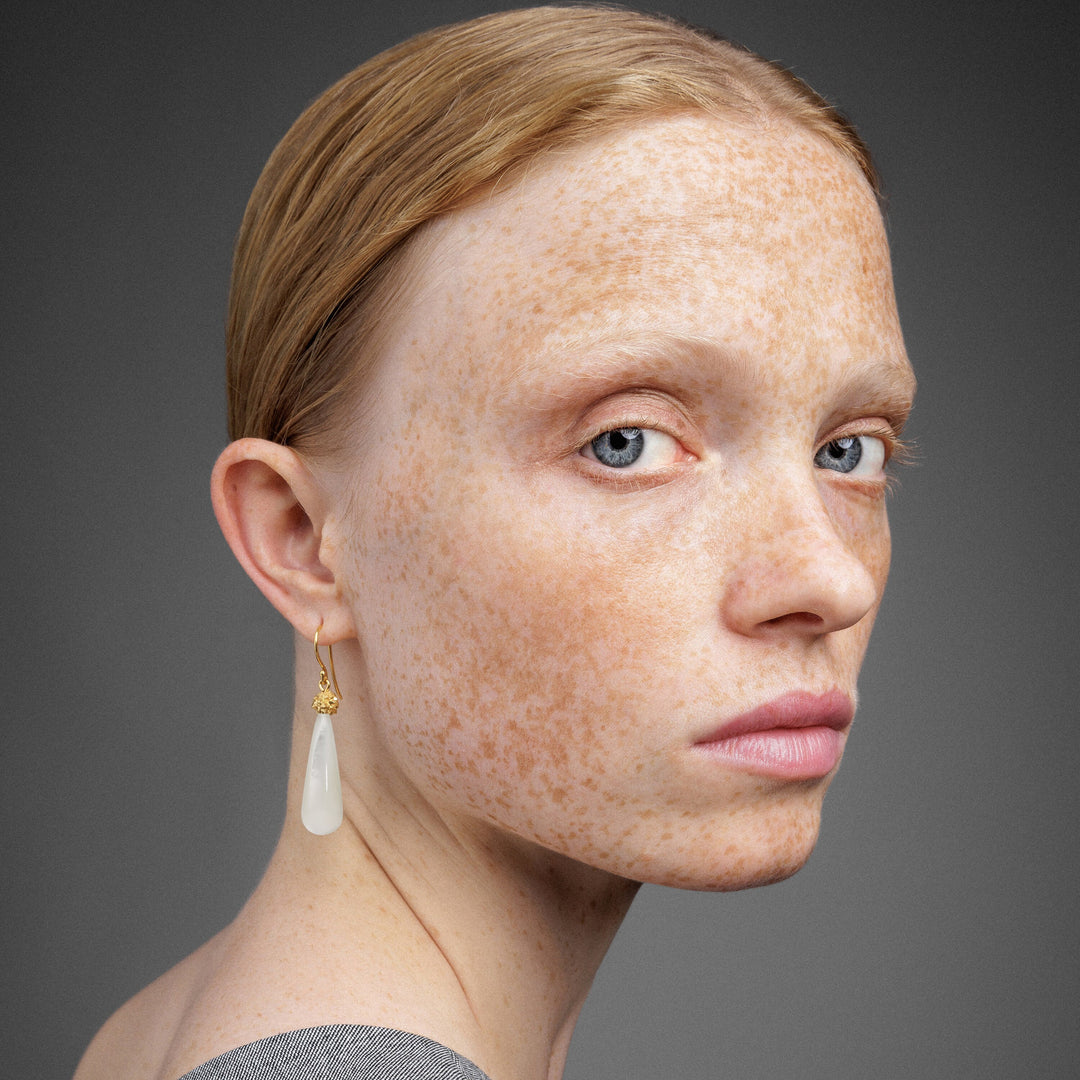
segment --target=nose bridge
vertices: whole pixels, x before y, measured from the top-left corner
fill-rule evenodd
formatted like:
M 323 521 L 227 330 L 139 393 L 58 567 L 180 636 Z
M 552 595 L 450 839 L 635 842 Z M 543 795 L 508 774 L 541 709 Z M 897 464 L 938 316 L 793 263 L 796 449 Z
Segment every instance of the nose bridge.
M 812 467 L 805 470 L 794 468 L 747 480 L 740 544 L 723 586 L 725 620 L 741 632 L 750 634 L 786 628 L 804 633 L 821 634 L 855 624 L 875 606 L 878 588 L 871 573 L 829 512 Z

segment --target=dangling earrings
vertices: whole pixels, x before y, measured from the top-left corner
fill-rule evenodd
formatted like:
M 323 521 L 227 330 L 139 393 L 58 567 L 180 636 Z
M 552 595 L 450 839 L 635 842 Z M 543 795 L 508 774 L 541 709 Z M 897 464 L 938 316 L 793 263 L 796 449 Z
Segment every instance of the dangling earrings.
M 339 769 L 331 717 L 337 710 L 341 696 L 333 666 L 332 646 L 327 646 L 330 664 L 330 676 L 320 656 L 318 642 L 320 626 L 314 636 L 314 652 L 320 668 L 319 690 L 312 703 L 317 715 L 311 739 L 302 801 L 301 816 L 304 825 L 312 834 L 325 835 L 334 832 L 342 823 L 343 811 Z M 332 676 L 334 691 L 329 688 Z

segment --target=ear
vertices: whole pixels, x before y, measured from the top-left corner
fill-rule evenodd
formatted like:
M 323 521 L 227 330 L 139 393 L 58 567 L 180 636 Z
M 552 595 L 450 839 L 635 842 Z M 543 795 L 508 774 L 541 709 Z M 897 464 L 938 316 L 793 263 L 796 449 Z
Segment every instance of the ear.
M 266 597 L 302 636 L 310 640 L 321 626 L 320 640 L 328 644 L 356 636 L 351 613 L 342 599 L 335 573 L 326 560 L 322 533 L 326 518 L 325 496 L 313 474 L 299 454 L 287 447 L 266 440 L 247 438 L 233 442 L 220 454 L 212 474 L 212 501 L 219 525 L 236 558 Z

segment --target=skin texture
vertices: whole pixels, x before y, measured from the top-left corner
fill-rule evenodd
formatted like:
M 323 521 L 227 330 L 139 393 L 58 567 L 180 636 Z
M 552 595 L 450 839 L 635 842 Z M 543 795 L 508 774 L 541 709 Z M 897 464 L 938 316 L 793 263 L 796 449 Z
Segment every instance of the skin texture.
M 812 851 L 829 775 L 790 781 L 727 765 L 697 745 L 730 719 L 794 690 L 855 696 L 857 675 L 890 561 L 883 472 L 875 466 L 845 474 L 814 464 L 821 447 L 847 435 L 889 452 L 910 407 L 913 384 L 896 316 L 884 231 L 872 194 L 853 166 L 816 138 L 782 122 L 755 128 L 692 115 L 654 120 L 536 163 L 524 178 L 433 224 L 412 250 L 412 284 L 346 454 L 316 464 L 283 447 L 246 439 L 226 449 L 214 474 L 215 509 L 241 564 L 296 628 L 299 682 L 287 824 L 266 877 L 233 926 L 127 1006 L 92 1046 L 78 1077 L 177 1076 L 218 1052 L 286 1028 L 337 1021 L 380 1023 L 428 1034 L 472 1058 L 498 1080 L 558 1078 L 574 1023 L 603 954 L 641 881 L 708 890 L 765 884 L 793 873 Z M 344 701 L 335 720 L 346 822 L 332 837 L 310 837 L 297 822 L 316 674 L 309 640 L 318 626 L 334 651 Z M 646 455 L 626 470 L 597 461 L 596 437 L 631 426 L 646 431 Z
M 439 223 L 430 244 L 439 265 L 406 317 L 375 388 L 379 407 L 365 438 L 374 449 L 347 461 L 337 488 L 354 509 L 344 521 L 340 576 L 365 646 L 364 704 L 380 740 L 380 770 L 394 772 L 457 828 L 497 846 L 524 839 L 624 877 L 695 888 L 739 888 L 784 876 L 800 866 L 813 844 L 824 783 L 787 784 L 719 771 L 690 747 L 724 720 L 793 689 L 855 691 L 855 680 L 888 569 L 889 545 L 881 475 L 857 479 L 813 467 L 814 452 L 831 436 L 898 427 L 911 398 L 880 223 L 869 194 L 850 168 L 809 136 L 784 128 L 767 137 L 693 117 L 645 127 L 535 173 L 525 184 Z M 616 472 L 582 456 L 581 448 L 602 431 L 629 425 L 656 429 L 656 467 Z M 844 382 L 858 369 L 872 385 L 853 394 Z

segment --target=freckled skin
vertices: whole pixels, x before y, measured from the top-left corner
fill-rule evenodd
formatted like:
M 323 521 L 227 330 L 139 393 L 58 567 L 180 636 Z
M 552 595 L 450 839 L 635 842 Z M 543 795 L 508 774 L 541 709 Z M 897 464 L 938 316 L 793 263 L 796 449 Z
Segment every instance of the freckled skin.
M 890 547 L 882 487 L 813 467 L 814 452 L 836 426 L 882 416 L 887 384 L 908 379 L 882 225 L 871 193 L 855 168 L 818 139 L 783 123 L 762 131 L 690 115 L 649 123 L 536 165 L 523 182 L 431 226 L 410 300 L 400 313 L 377 377 L 378 413 L 338 471 L 337 574 L 359 628 L 349 722 L 365 733 L 356 750 L 346 740 L 342 766 L 426 804 L 455 830 L 496 852 L 538 846 L 622 877 L 694 888 L 730 889 L 777 880 L 797 870 L 814 845 L 827 780 L 784 782 L 720 767 L 692 747 L 720 723 L 792 689 L 855 691 L 856 678 L 887 573 Z M 660 473 L 612 484 L 578 450 L 603 429 L 655 423 L 671 430 L 679 456 Z M 650 347 L 646 362 L 610 358 L 602 393 L 581 371 L 612 343 L 649 341 L 658 333 L 707 343 L 694 356 Z M 871 370 L 856 392 L 843 390 L 845 373 L 856 364 Z

